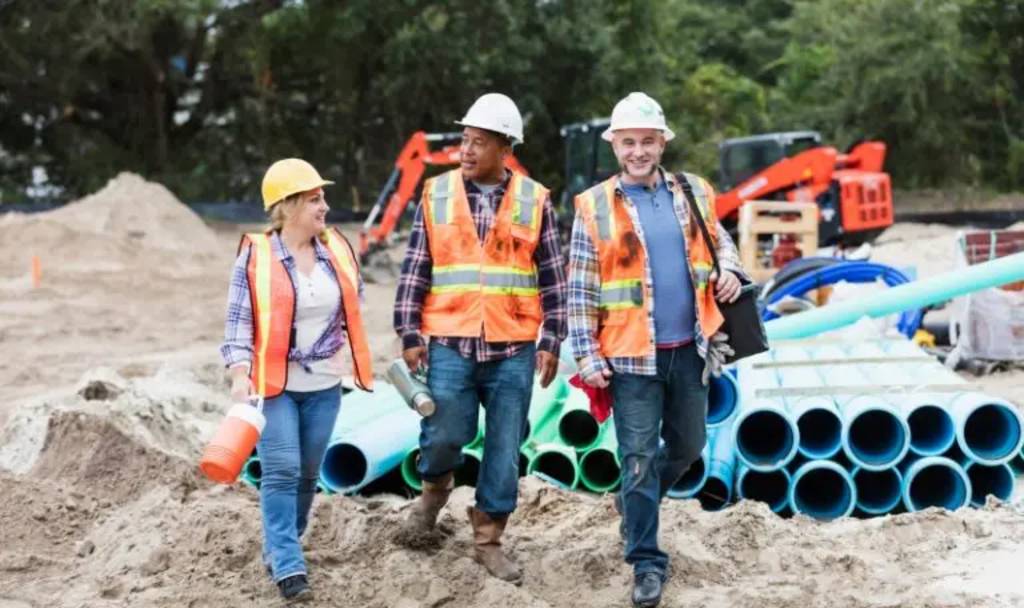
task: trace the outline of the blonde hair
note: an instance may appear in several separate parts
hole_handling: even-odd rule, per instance
[[[287,197],[272,206],[268,211],[269,224],[267,228],[267,232],[280,232],[288,218],[299,204],[301,200],[302,193],[298,193]],[[320,241],[326,243],[327,239],[327,229],[326,229],[318,235]]]

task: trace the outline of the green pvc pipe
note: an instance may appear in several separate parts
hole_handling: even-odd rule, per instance
[[[419,459],[420,449],[418,445],[408,451],[401,464],[400,472],[403,480],[408,487],[414,491],[418,492],[422,491],[422,480],[417,468]]]
[[[455,485],[460,486],[465,485],[472,486],[476,485],[483,458],[483,444],[471,444],[462,449],[463,459],[462,463],[454,472],[454,477]]]
[[[560,441],[582,452],[587,450],[597,444],[601,427],[590,411],[590,400],[581,389],[572,387],[567,397],[563,399],[562,405],[558,413],[558,433]]]
[[[564,376],[557,376],[547,388],[540,387],[539,382],[534,385],[528,413],[527,427],[524,431],[524,445],[527,441],[536,440],[542,432],[546,438],[550,438],[550,433],[557,433],[557,423],[563,404],[570,395],[570,391],[582,394],[580,390],[571,388]]]
[[[614,491],[621,481],[621,463],[618,451],[618,445],[613,420],[609,418],[600,428],[598,438],[592,447],[582,453],[579,458],[580,482],[583,487],[594,492],[601,493]]]
[[[243,464],[241,478],[243,482],[259,490],[262,473],[259,456],[253,455]]]
[[[537,473],[554,480],[568,489],[575,489],[580,481],[580,473],[576,451],[571,447],[554,442],[536,442],[531,440],[525,443],[521,450],[527,461],[527,474]],[[557,432],[557,426],[552,425],[555,429]]]
[[[900,285],[875,294],[870,297],[837,303],[771,320],[764,324],[769,340],[791,339],[808,337],[852,324],[864,316],[875,318],[937,303],[968,293],[1017,281],[1024,280],[1024,252],[1022,252],[922,280]]]

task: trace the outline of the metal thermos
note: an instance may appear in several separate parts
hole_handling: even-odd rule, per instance
[[[429,417],[435,412],[436,406],[424,379],[410,371],[404,360],[400,358],[394,360],[388,369],[386,375],[390,382],[395,386],[399,393],[410,407],[422,416]]]

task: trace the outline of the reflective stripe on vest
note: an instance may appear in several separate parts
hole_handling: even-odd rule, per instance
[[[271,347],[277,340],[272,339],[272,308],[271,304],[274,287],[272,283],[272,273],[273,253],[270,241],[267,235],[256,234],[247,236],[252,245],[250,253],[250,279],[256,282],[250,287],[253,297],[254,338],[255,356],[251,373],[257,394],[264,396],[268,396],[268,370],[274,378],[271,384],[275,397],[284,388],[284,378],[279,381],[275,378],[280,375],[276,369],[268,368],[268,362],[278,357],[272,357]],[[285,343],[285,357],[291,344]],[[290,323],[287,337],[290,341]],[[275,350],[280,350],[279,344]]]
[[[622,279],[603,283],[601,287],[599,307],[603,309],[614,310],[643,306],[643,279]]]
[[[432,198],[433,224],[449,224],[454,216],[453,207],[455,200],[455,182],[451,178],[451,172],[447,172],[437,177],[434,183],[431,194]]]

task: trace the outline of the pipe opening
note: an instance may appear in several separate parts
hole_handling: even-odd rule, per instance
[[[908,486],[905,492],[908,510],[916,511],[935,506],[955,510],[968,504],[969,498],[967,484],[964,478],[956,468],[945,464],[935,463],[924,467],[918,471],[916,475],[907,481]]]
[[[955,441],[955,429],[952,417],[944,408],[934,405],[924,405],[914,409],[908,417],[908,422],[911,432],[911,449],[916,453],[923,456],[943,454]]]
[[[766,503],[772,511],[777,513],[786,508],[788,501],[788,496],[790,488],[790,478],[786,473],[780,470],[768,472],[762,472],[747,470],[740,481],[738,492],[744,498]]]
[[[698,493],[697,497],[703,509],[709,511],[715,511],[720,510],[728,504],[731,498],[729,488],[726,482],[716,477],[708,477],[708,478]]]
[[[245,465],[244,475],[254,482],[260,482],[262,475],[262,468],[260,459],[254,458],[246,462]]]
[[[707,464],[703,456],[693,463],[683,475],[670,489],[670,493],[676,496],[692,496],[704,482],[707,477]]]
[[[595,449],[584,454],[580,462],[580,468],[581,480],[588,489],[599,492],[610,490],[619,482],[621,471],[612,451],[603,449]]]
[[[1006,465],[989,466],[977,463],[973,463],[966,468],[966,472],[970,481],[972,491],[971,504],[976,507],[983,507],[988,496],[992,495],[1002,501],[1008,501],[1014,491],[1014,476],[1012,470]]]
[[[418,491],[422,490],[422,480],[418,471],[418,467],[420,451],[419,448],[414,448],[403,460],[401,464],[401,474],[403,479],[408,486],[414,490]]]
[[[816,408],[807,410],[796,420],[799,432],[799,448],[802,454],[810,459],[824,459],[833,456],[841,449],[842,441],[842,422],[839,416],[833,411],[826,408]]]
[[[559,452],[545,452],[535,457],[533,464],[532,471],[536,471],[542,473],[563,484],[570,487],[574,485],[576,481],[577,471],[575,465],[569,457]]]
[[[807,471],[794,481],[793,506],[795,511],[806,514],[817,519],[830,520],[845,516],[851,511],[854,505],[854,491],[849,482],[840,472],[830,468],[818,468]]]
[[[898,471],[894,469],[888,469],[881,471],[871,471],[864,469],[859,469],[853,476],[857,492],[857,508],[869,514],[881,514],[890,512],[900,503],[902,491],[902,480]]]
[[[600,428],[594,417],[589,412],[581,410],[575,410],[565,413],[559,422],[559,434],[563,442],[575,448],[582,448],[589,447],[597,440]]]
[[[969,414],[964,424],[964,438],[968,449],[976,459],[992,461],[1004,459],[1019,447],[1022,432],[1018,417],[1005,405],[989,403],[979,407]]]
[[[480,460],[473,454],[464,453],[462,464],[454,470],[454,483],[458,486],[475,486],[478,479],[480,468]]]
[[[528,471],[529,463],[528,459],[524,453],[520,452],[518,462],[518,476],[522,477],[526,475]]]
[[[865,411],[856,417],[851,424],[847,441],[851,452],[850,456],[859,466],[882,467],[894,464],[904,455],[909,441],[905,428],[897,415],[885,410],[875,409]]]
[[[738,393],[735,382],[730,378],[723,376],[718,378],[711,377],[708,389],[708,402],[707,425],[719,424],[729,418],[736,409],[738,402]]]
[[[329,447],[325,453],[321,473],[324,481],[331,490],[338,492],[343,492],[348,488],[355,486],[363,482],[368,472],[368,462],[362,451],[353,445],[344,443],[340,443]]]
[[[794,445],[793,431],[787,419],[779,413],[771,411],[756,411],[747,416],[741,421],[736,438],[736,449],[749,464],[759,466],[774,465],[783,461],[792,453]]]

